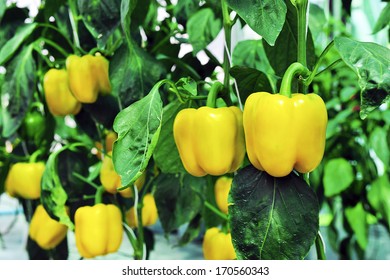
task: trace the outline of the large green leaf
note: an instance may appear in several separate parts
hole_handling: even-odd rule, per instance
[[[6,42],[0,51],[0,65],[2,65],[10,59],[11,57],[28,37],[35,29],[37,25],[36,23],[30,23],[32,24],[27,24],[22,26],[18,29],[17,29],[13,38]]]
[[[122,186],[127,186],[135,182],[139,176],[141,176],[143,172],[146,168],[156,146],[158,141],[161,129],[162,123],[163,107],[161,98],[159,92],[159,88],[164,82],[164,80],[155,85],[147,96],[129,106],[120,112],[115,119],[113,128],[118,135],[117,141],[115,141],[113,151],[113,159],[115,170],[121,177]]]
[[[19,54],[13,58],[7,69],[7,71],[1,90],[2,119],[3,125],[2,130],[2,134],[5,138],[9,137],[15,133],[22,123],[26,113],[28,110],[36,84],[35,85],[36,80],[35,63],[32,53],[33,47],[30,45],[23,48]]]
[[[187,30],[190,42],[193,48],[193,53],[196,54],[201,50],[205,49],[208,44],[216,37],[221,29],[221,21],[215,18],[213,10],[210,8],[205,8],[198,11],[189,18],[187,24]]]
[[[242,66],[234,66],[230,71],[230,73],[236,80],[241,100],[244,103],[248,96],[253,93],[263,91],[273,93],[273,89],[266,75],[262,72],[256,69],[246,67]]]
[[[78,6],[80,14],[86,26],[93,36],[100,41],[104,42],[120,23],[120,6],[121,0],[92,0],[94,1],[86,0],[78,0]]]
[[[360,88],[361,88],[361,107],[360,116],[362,119],[366,118],[369,113],[383,103],[389,100],[390,86],[390,50],[383,46],[374,43],[360,42],[344,37],[339,37],[334,39],[336,48],[344,62],[357,74]]]
[[[351,185],[354,180],[354,175],[353,168],[347,160],[343,158],[335,158],[337,159],[332,159],[327,162],[324,169],[324,174],[323,181],[325,192],[325,196],[330,197],[338,194],[347,189]]]
[[[169,174],[167,175],[163,174],[161,178],[156,183],[156,190],[154,194],[159,215],[159,219],[165,232],[169,233],[195,218],[200,212],[203,206],[202,189],[205,185],[205,181],[204,178],[195,178],[187,174],[178,176]]]
[[[370,147],[374,150],[376,154],[383,163],[386,168],[389,165],[390,155],[389,147],[387,141],[388,134],[388,130],[378,126],[373,131],[370,135],[369,142]]]
[[[179,111],[185,108],[186,106],[178,101],[174,101],[165,106],[163,111],[162,126],[160,136],[157,145],[153,154],[153,158],[156,164],[160,170],[164,173],[184,173],[186,172],[183,165],[179,155],[177,147],[173,137],[173,125],[175,118]]]
[[[283,0],[265,0],[261,1],[253,0],[227,0],[228,5],[235,11],[239,14],[252,29],[260,35],[272,46],[273,46],[281,31],[285,22],[286,12],[287,11],[285,3]]]
[[[386,175],[381,176],[375,180],[369,188],[367,195],[368,201],[375,211],[377,211],[385,221],[389,230],[390,230],[390,184],[388,176]]]
[[[378,32],[390,24],[390,3],[387,3],[387,4],[383,10],[382,10],[378,19],[373,30],[373,32],[374,34]]]
[[[260,171],[250,165],[239,171],[234,178],[232,187],[229,197],[229,218],[233,243],[237,254],[237,259],[303,259],[308,253],[315,240],[319,227],[319,207],[316,195],[310,187],[303,180],[293,173],[285,177],[276,178],[269,175],[265,172]]]
[[[296,9],[290,2],[291,1],[286,1],[287,5],[287,14],[285,23],[282,30],[276,41],[274,46],[273,46],[267,42],[264,43],[264,48],[267,55],[268,59],[274,70],[277,76],[282,77],[287,69],[292,63],[297,61],[298,35],[298,25],[297,23],[298,19]],[[315,50],[313,41],[310,30],[309,30],[307,34],[307,44],[306,48],[307,50],[307,65],[310,70],[315,62]]]
[[[365,250],[367,246],[368,242],[368,231],[367,218],[367,214],[365,211],[361,202],[358,203],[358,204],[353,207],[348,207],[345,209],[345,213],[346,219],[348,222],[353,231],[358,244],[363,250]]]
[[[110,63],[110,80],[112,84],[113,94],[119,97],[122,106],[125,107],[140,99],[148,93],[156,82],[159,80],[165,71],[161,64],[153,57],[148,53],[133,43],[129,46],[123,44],[115,53]]]
[[[62,185],[60,177],[58,173],[58,157],[60,153],[68,149],[68,145],[63,147],[55,152],[51,153],[46,163],[45,171],[44,171],[41,182],[41,201],[45,209],[50,216],[54,219],[68,226],[70,230],[74,230],[74,225],[67,213],[66,205],[68,198],[67,194]]]

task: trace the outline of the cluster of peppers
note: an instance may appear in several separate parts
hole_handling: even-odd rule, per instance
[[[82,103],[94,103],[100,94],[105,95],[111,93],[111,86],[109,78],[109,63],[107,59],[98,53],[94,55],[88,54],[81,57],[76,55],[71,55],[66,58],[66,69],[60,69],[52,68],[44,75],[43,84],[46,102],[49,110],[54,116],[76,115],[81,109]]]
[[[285,177],[294,170],[301,173],[307,173],[313,171],[321,162],[325,149],[326,129],[328,117],[325,104],[320,96],[316,94],[291,94],[284,84],[291,85],[290,77],[282,85],[280,94],[273,94],[265,92],[252,93],[246,100],[243,112],[237,107],[232,107],[213,108],[206,106],[197,109],[191,108],[180,110],[175,119],[173,129],[175,142],[182,162],[187,172],[198,177],[207,175],[220,176],[215,185],[215,198],[219,209],[226,214],[228,213],[227,197],[233,180],[225,175],[237,171],[242,165],[246,153],[251,164],[258,169],[276,177]],[[217,228],[212,228],[207,230],[204,237],[203,250],[206,259],[232,259],[236,257],[231,242],[230,232],[223,232]]]

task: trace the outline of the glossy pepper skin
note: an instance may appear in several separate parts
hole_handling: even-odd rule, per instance
[[[7,176],[5,183],[5,189],[8,194],[13,197],[18,197],[26,199],[39,199],[41,191],[41,179],[46,165],[42,162],[31,163],[27,163],[19,162],[12,165]]]
[[[129,187],[120,191],[116,190],[121,187],[122,187],[121,182],[120,176],[116,173],[111,156],[112,156],[112,150],[106,154],[108,155],[104,157],[100,172],[100,180],[105,190],[110,193],[113,194],[119,193],[122,196],[128,198],[133,197],[133,188]],[[146,176],[146,172],[144,172],[134,183],[139,192],[141,190],[145,182]]]
[[[219,228],[214,227],[206,230],[204,237],[202,247],[205,260],[232,260],[236,259],[236,254],[233,247],[232,243],[231,234],[229,233],[225,233],[221,232]]]
[[[187,172],[194,176],[202,177],[208,174],[217,176],[236,171],[242,164],[245,154],[245,144],[241,110],[236,106],[219,108],[201,107],[197,109],[190,108],[182,110],[178,113],[175,119],[173,129],[175,142],[179,152],[180,157]]]
[[[97,100],[99,93],[104,94],[109,94],[111,90],[111,87],[108,74],[108,62],[102,55],[95,56],[88,54],[81,57],[74,55],[68,56],[66,60],[66,68],[68,72],[69,79],[69,88],[77,100],[82,103],[93,103]]]
[[[122,221],[122,216],[119,208],[112,204],[104,204],[100,203],[93,206],[85,206],[77,209],[75,215],[75,236],[76,246],[81,256],[85,258],[91,258],[112,253],[117,251],[121,245],[123,232]]]
[[[59,245],[66,236],[68,228],[64,225],[50,217],[42,205],[38,205],[32,217],[29,228],[29,234],[30,238],[36,242],[40,247],[46,250],[52,249]]]
[[[302,173],[310,172],[318,166],[322,159],[325,147],[327,119],[327,111],[323,100],[316,94],[292,94],[291,98],[278,94],[272,94],[264,92],[259,92],[250,95],[246,100],[243,118],[246,141],[246,147],[248,155],[250,161],[257,169],[262,170],[275,177],[281,177],[286,176],[294,169]]]
[[[43,84],[46,102],[49,110],[54,116],[58,116],[75,115],[80,111],[81,107],[81,103],[74,97],[69,88],[68,81],[68,72],[64,69],[56,69],[52,68],[44,75]]]
[[[143,226],[150,226],[156,223],[158,218],[158,213],[156,205],[155,200],[152,194],[149,193],[144,196],[143,200],[142,217],[142,222]],[[136,218],[135,217],[135,209],[136,208],[132,207],[126,212],[126,217],[128,225],[133,228],[139,227],[138,226],[138,222]]]
[[[222,176],[217,179],[215,183],[214,188],[215,199],[218,207],[223,213],[228,214],[228,197],[231,187],[233,179],[233,178],[225,176]]]

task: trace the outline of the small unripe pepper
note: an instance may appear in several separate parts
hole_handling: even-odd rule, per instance
[[[68,228],[63,224],[51,218],[42,205],[38,205],[32,217],[29,228],[29,234],[30,238],[36,242],[40,247],[46,250],[52,249],[59,245],[64,238],[66,237]]]
[[[214,188],[215,199],[218,207],[223,213],[227,214],[228,212],[228,197],[231,187],[232,184],[233,178],[225,176],[222,176],[217,179],[215,183]]]
[[[158,213],[156,205],[155,200],[152,194],[148,193],[143,198],[142,218],[142,222],[143,226],[150,226],[156,223],[158,218]],[[136,208],[132,207],[126,212],[126,217],[128,225],[133,228],[139,227],[138,226],[138,222],[135,215],[135,209]]]
[[[19,162],[12,165],[7,176],[5,183],[5,189],[8,194],[13,197],[17,197],[27,199],[39,199],[41,191],[41,179],[46,165],[42,162],[31,163],[23,162]]]
[[[56,69],[52,68],[44,75],[43,84],[46,101],[49,110],[54,116],[58,116],[75,115],[80,111],[81,107],[81,103],[74,97],[69,88],[68,79],[68,72],[64,69]]]
[[[325,147],[327,119],[327,112],[326,107],[321,97],[316,94],[292,94],[290,98],[284,95],[278,94],[272,94],[264,92],[258,92],[250,95],[246,101],[243,116],[247,153],[250,161],[257,169],[262,170],[275,177],[287,176],[294,169],[302,173],[310,172],[318,166],[322,159]]]
[[[75,234],[76,246],[81,256],[87,258],[91,258],[116,252],[121,245],[123,233],[122,220],[122,215],[118,207],[112,204],[107,205],[100,203],[93,206],[85,206],[77,209],[75,215]]]
[[[203,250],[204,258],[207,260],[231,260],[236,259],[236,254],[232,243],[231,234],[227,233],[221,232],[219,228],[215,227],[206,230],[204,237],[202,246]]]
[[[197,109],[190,108],[182,110],[176,116],[173,129],[175,142],[179,152],[180,157],[187,172],[194,176],[204,176],[208,174],[217,176],[236,171],[241,165],[245,155],[245,144],[241,110],[237,107],[210,108],[205,106]]]

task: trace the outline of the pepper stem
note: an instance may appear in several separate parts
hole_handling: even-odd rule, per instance
[[[283,77],[280,89],[280,94],[286,96],[290,98],[291,96],[291,86],[293,78],[298,74],[304,78],[306,78],[309,76],[310,72],[307,68],[300,63],[298,62],[294,62],[296,63],[291,64],[286,71]]]
[[[222,83],[218,82],[215,82],[211,87],[210,91],[209,92],[206,103],[206,106],[213,108],[217,107],[216,106],[216,101],[218,94],[223,88],[224,87]]]
[[[102,203],[103,199],[103,194],[105,190],[104,189],[101,185],[97,190],[95,194],[95,205],[101,203]]]

